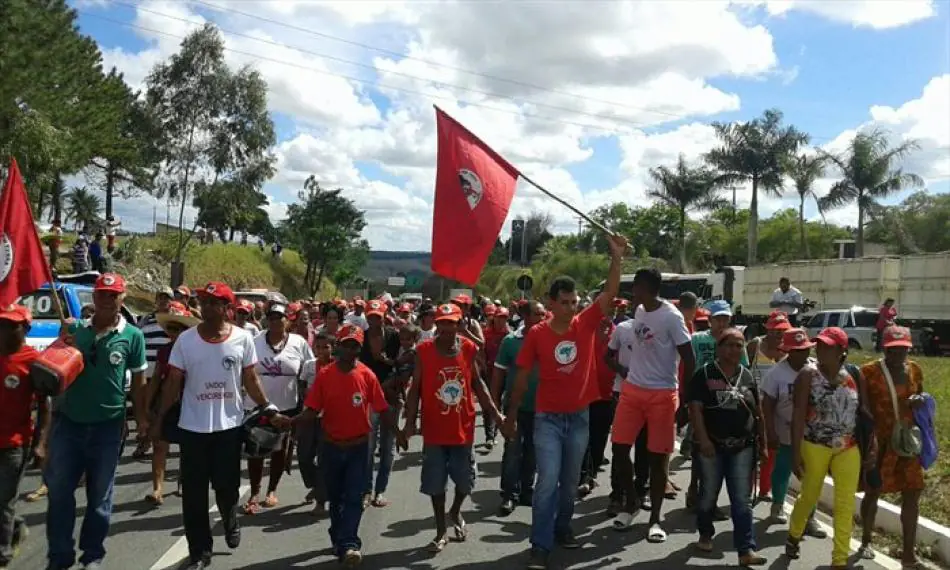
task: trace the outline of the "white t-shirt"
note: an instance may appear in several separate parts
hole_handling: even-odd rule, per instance
[[[361,327],[365,332],[369,327],[368,322],[364,314],[357,315],[351,312],[344,317],[344,322],[350,324]]]
[[[256,337],[261,331],[257,325],[252,322],[246,322],[243,326],[244,330],[251,334],[252,337]]]
[[[219,432],[239,427],[245,417],[241,398],[243,370],[257,365],[257,358],[253,340],[248,332],[232,324],[228,338],[218,343],[210,343],[201,338],[195,326],[182,333],[173,346],[168,364],[184,372],[185,378],[179,427],[185,430],[200,433]]]
[[[298,404],[297,378],[304,364],[309,360],[314,359],[314,355],[306,340],[300,335],[290,333],[285,344],[278,353],[266,341],[267,333],[262,333],[253,340],[258,359],[256,367],[264,393],[269,401],[282,411],[294,410]],[[254,410],[258,405],[249,397],[245,395],[244,406],[247,410]]]
[[[437,329],[434,325],[431,329],[427,330],[421,330],[420,328],[420,332],[419,341],[420,343],[427,340],[435,338]]]
[[[795,381],[800,371],[796,371],[788,364],[787,359],[771,367],[764,377],[761,388],[762,393],[776,400],[775,411],[775,429],[779,439],[779,443],[783,445],[791,445],[791,437],[790,433],[794,403],[794,387]],[[812,364],[816,362],[813,358],[809,358],[807,363]]]
[[[628,367],[630,366],[633,349],[634,336],[633,321],[628,319],[616,326],[612,334],[608,343],[608,349],[617,352],[617,358],[620,365]],[[613,392],[621,392],[623,379],[618,373],[615,377]]]
[[[803,304],[803,298],[801,292],[793,286],[790,286],[787,292],[783,292],[780,288],[775,289],[772,295],[771,302],[776,303],[788,303]],[[776,309],[784,312],[789,315],[796,315],[799,310],[794,305],[780,304]]]
[[[691,339],[683,316],[676,307],[664,299],[656,310],[649,312],[641,305],[636,310],[634,318],[630,321],[633,330],[631,346],[631,361],[626,381],[643,388],[661,390],[677,390],[679,356],[677,347],[689,343]]]

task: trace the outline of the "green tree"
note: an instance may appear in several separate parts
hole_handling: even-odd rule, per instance
[[[66,218],[63,223],[73,221],[75,229],[86,228],[95,228],[100,225],[101,220],[100,213],[102,209],[102,203],[98,196],[88,189],[84,187],[78,187],[72,189],[66,197]]]
[[[720,183],[751,183],[750,221],[748,228],[747,265],[754,265],[757,260],[758,228],[759,217],[758,210],[759,190],[778,197],[782,192],[784,169],[789,157],[808,141],[808,136],[794,127],[783,125],[783,114],[775,108],[764,112],[762,117],[743,123],[712,123],[722,146],[707,153],[706,160],[721,173]]]
[[[920,149],[916,140],[907,140],[892,148],[885,131],[875,130],[856,134],[844,153],[838,154],[821,151],[822,155],[840,170],[843,178],[834,184],[822,201],[822,206],[827,209],[837,208],[856,202],[858,209],[858,220],[856,242],[856,255],[861,258],[864,254],[864,230],[867,215],[881,208],[879,200],[908,187],[923,187],[923,179],[916,174],[904,172],[897,164],[913,151]]]
[[[678,216],[677,233],[678,267],[680,272],[685,272],[687,267],[687,213],[695,211],[707,211],[727,206],[727,202],[718,195],[719,187],[719,178],[707,168],[692,168],[686,162],[685,157],[681,154],[674,169],[663,166],[650,169],[650,175],[655,187],[648,192],[648,196],[657,199],[660,203],[676,210]]]
[[[329,190],[322,188],[314,176],[310,176],[298,196],[300,202],[289,205],[287,218],[282,225],[282,232],[289,245],[293,245],[301,254],[307,265],[305,280],[312,294],[316,294],[325,275],[330,274],[345,261],[350,253],[362,251],[366,244],[361,235],[366,223],[363,211],[359,210],[352,201],[343,196],[341,189]]]
[[[818,208],[819,214],[824,217],[821,203],[814,190],[814,183],[823,176],[827,161],[822,155],[811,155],[803,153],[790,159],[786,167],[789,176],[799,197],[799,221],[800,253],[804,259],[810,259],[810,253],[805,233],[805,224],[804,209],[806,200],[810,198],[814,200]]]
[[[897,252],[902,254],[946,251],[950,250],[950,232],[946,232],[950,224],[950,194],[938,194],[924,190],[913,193],[897,205],[882,207],[879,213],[868,221],[865,232],[867,239],[874,243],[896,244],[898,248]]]

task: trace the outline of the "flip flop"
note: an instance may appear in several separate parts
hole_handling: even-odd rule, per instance
[[[274,495],[268,495],[261,504],[266,508],[271,508],[276,507],[279,503],[278,498]]]
[[[667,534],[665,530],[658,524],[653,524],[650,528],[648,532],[647,538],[648,542],[653,543],[662,543],[666,542],[667,538]]]
[[[448,543],[448,538],[444,536],[439,538],[438,538],[431,541],[426,549],[431,553],[440,553],[445,547]]]
[[[864,560],[873,560],[876,556],[875,552],[870,545],[861,545],[856,553],[857,557]]]
[[[25,501],[30,502],[37,502],[45,498],[48,494],[48,489],[45,485],[41,485],[39,488],[30,493],[25,496]]]
[[[371,503],[373,507],[380,508],[384,508],[390,505],[390,501],[381,496],[377,496],[377,497],[373,499]]]
[[[456,541],[461,542],[465,542],[467,538],[467,527],[466,523],[463,518],[460,516],[453,520],[453,529],[455,536]]]
[[[247,502],[244,506],[243,510],[246,515],[257,515],[260,511],[260,504],[256,500],[252,500]]]

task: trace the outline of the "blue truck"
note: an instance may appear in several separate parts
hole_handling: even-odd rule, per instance
[[[53,301],[51,285],[47,282],[37,290],[22,296],[17,303],[30,309],[33,315],[33,323],[27,337],[27,343],[38,350],[42,351],[57,338],[60,326],[59,318]],[[100,273],[94,271],[72,275],[62,275],[53,283],[63,306],[66,317],[80,320],[82,307],[93,304],[93,286]],[[138,319],[127,307],[122,308],[123,315],[129,323],[135,325]]]

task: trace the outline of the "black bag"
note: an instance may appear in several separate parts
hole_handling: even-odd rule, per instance
[[[242,426],[243,434],[243,453],[246,458],[262,458],[268,456],[280,448],[283,444],[284,433],[266,420],[274,411],[259,407],[246,415]]]
[[[162,439],[170,443],[181,444],[181,429],[178,424],[180,419],[181,409],[181,402],[179,398],[172,406],[161,419],[162,425],[161,434],[162,432]]]

